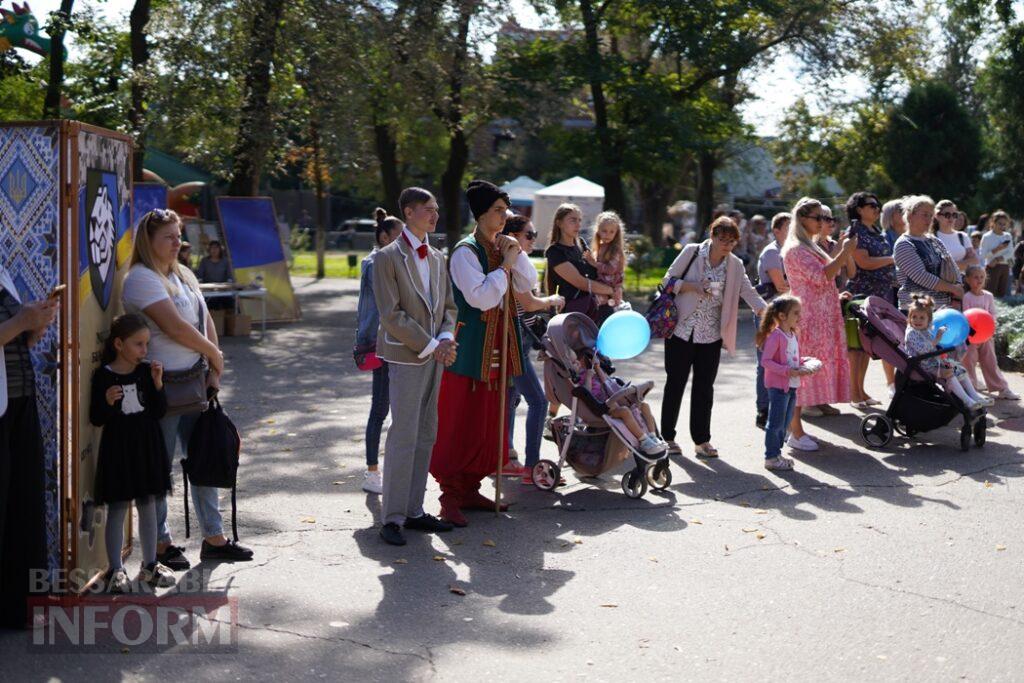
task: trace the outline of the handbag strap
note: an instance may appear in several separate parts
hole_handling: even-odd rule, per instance
[[[187,540],[190,535],[189,508],[189,498],[188,489],[189,487],[188,476],[185,470],[184,459],[182,459],[183,483],[184,500],[185,522],[185,536]]]
[[[695,250],[689,261],[679,277],[674,279],[678,281],[683,280],[689,271],[698,255],[699,255],[699,245]]]

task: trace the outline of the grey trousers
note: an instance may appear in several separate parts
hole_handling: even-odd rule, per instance
[[[443,370],[442,365],[431,359],[422,366],[388,364],[390,402],[392,422],[387,434],[383,472],[382,523],[404,524],[406,518],[423,516],[423,503],[431,456],[437,433],[437,404]]]

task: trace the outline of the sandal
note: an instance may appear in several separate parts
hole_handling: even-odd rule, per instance
[[[720,453],[709,443],[695,445],[695,456],[698,458],[718,458]]]

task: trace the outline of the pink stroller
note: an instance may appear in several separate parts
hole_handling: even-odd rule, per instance
[[[862,307],[851,303],[848,310],[858,321],[862,348],[874,358],[884,360],[896,368],[896,391],[885,413],[865,415],[861,423],[861,436],[867,445],[878,448],[885,447],[892,438],[894,430],[908,437],[945,426],[960,414],[963,418],[960,436],[960,450],[967,451],[970,447],[972,436],[976,446],[983,447],[986,437],[986,412],[984,408],[970,410],[953,395],[940,387],[937,378],[920,366],[922,360],[944,354],[947,350],[938,350],[930,354],[909,358],[902,347],[907,321],[905,315],[881,297],[869,296]]]
[[[671,473],[666,450],[654,456],[642,452],[637,440],[624,423],[608,414],[611,407],[637,405],[653,387],[653,381],[636,385],[620,382],[621,388],[602,403],[589,391],[591,370],[587,368],[582,376],[574,369],[574,364],[581,356],[598,363],[609,377],[614,371],[609,360],[601,355],[596,348],[598,329],[593,320],[580,313],[564,313],[551,318],[543,342],[545,391],[550,399],[571,408],[571,414],[552,419],[553,439],[559,449],[559,462],[541,459],[533,469],[533,483],[542,490],[553,490],[558,484],[562,469],[567,462],[578,474],[594,477],[614,469],[632,455],[636,466],[622,477],[622,489],[629,498],[641,498],[649,487],[661,491],[671,484]]]

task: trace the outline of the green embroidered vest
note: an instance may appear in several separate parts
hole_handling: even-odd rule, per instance
[[[470,305],[453,280],[452,285],[454,299],[458,309],[457,325],[458,333],[457,361],[446,371],[470,377],[478,381],[488,381],[490,376],[491,350],[496,347],[500,349],[500,339],[496,342],[502,309],[498,307],[489,311],[482,311]],[[515,307],[510,314],[515,335],[509,339],[509,363],[507,373],[508,378],[521,375],[523,366],[526,361],[523,355],[521,337]],[[490,267],[486,248],[477,241],[474,235],[469,235],[458,243],[451,253],[460,248],[471,248],[476,255],[485,274],[495,269]]]

